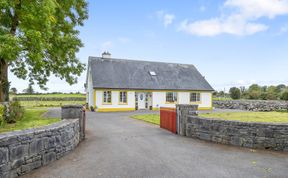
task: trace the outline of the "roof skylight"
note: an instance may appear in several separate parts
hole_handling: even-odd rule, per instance
[[[149,74],[152,76],[156,76],[157,75],[155,71],[149,71]]]

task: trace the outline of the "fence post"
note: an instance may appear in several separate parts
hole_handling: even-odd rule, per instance
[[[83,140],[85,137],[85,110],[83,113],[83,106],[81,105],[65,105],[61,107],[61,119],[79,119],[80,133],[80,140]]]
[[[198,111],[198,105],[190,105],[182,104],[178,104],[176,105],[177,119],[177,133],[181,135],[182,136],[186,136],[186,127],[188,115],[198,115],[197,109]]]

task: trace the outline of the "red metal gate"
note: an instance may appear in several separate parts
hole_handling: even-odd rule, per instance
[[[177,133],[176,112],[176,108],[171,108],[161,107],[160,110],[160,128],[166,129],[176,134]]]

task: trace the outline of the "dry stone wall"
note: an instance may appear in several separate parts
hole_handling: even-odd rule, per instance
[[[72,119],[66,120],[66,119],[51,125],[36,129],[31,129],[0,134],[0,178],[4,178],[15,177],[22,175],[29,172],[34,169],[38,168],[60,158],[75,148],[78,144],[80,140],[80,128],[79,119]]]
[[[215,108],[224,109],[235,109],[239,110],[258,111],[271,111],[284,110],[288,110],[288,101],[272,101],[254,100],[233,100],[229,101],[213,101],[213,105]]]
[[[288,151],[288,124],[257,123],[246,123],[235,121],[201,118],[197,116],[188,116],[186,127],[186,136],[203,140],[211,141],[219,143],[239,146],[252,148],[265,149],[269,149],[277,151]]]

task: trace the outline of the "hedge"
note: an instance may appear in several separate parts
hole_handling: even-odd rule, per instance
[[[87,99],[84,97],[13,97],[13,101],[84,101]]]

